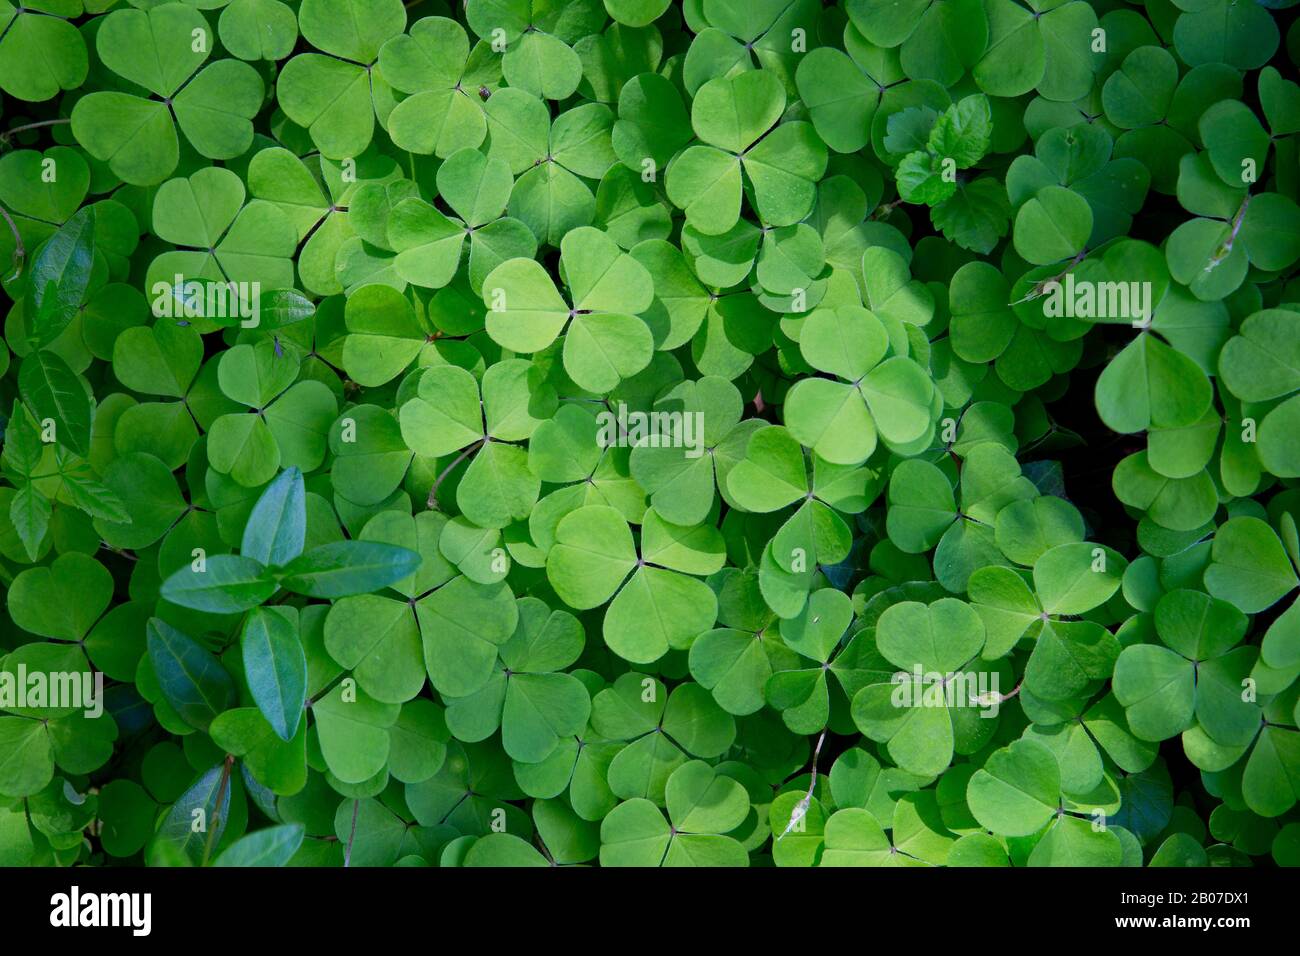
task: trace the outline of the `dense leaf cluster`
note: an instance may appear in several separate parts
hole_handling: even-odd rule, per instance
[[[0,15],[0,255],[9,307],[0,352],[4,442],[0,465],[0,863],[204,865],[1235,865],[1300,863],[1300,281],[1300,88],[1294,80],[1300,30],[1281,0],[464,0],[31,0]],[[103,711],[28,692],[20,675],[104,674]]]

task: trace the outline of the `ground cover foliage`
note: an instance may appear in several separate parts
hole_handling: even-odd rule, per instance
[[[1300,863],[1300,436],[1300,30],[1286,0],[686,0],[300,0],[33,0],[0,14],[0,255],[8,304],[0,355],[0,573],[7,615],[0,630],[0,862],[8,865],[1265,866]],[[105,675],[100,715],[18,679],[93,672]]]

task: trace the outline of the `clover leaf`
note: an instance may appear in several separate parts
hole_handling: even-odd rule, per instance
[[[599,605],[613,597],[604,620],[603,631],[607,645],[620,656],[633,663],[650,663],[672,648],[687,649],[696,636],[711,627],[716,617],[716,597],[695,575],[711,573],[721,567],[722,549],[720,537],[709,526],[685,527],[671,524],[649,509],[643,520],[639,557],[626,521],[609,506],[587,505],[570,513],[556,526],[556,539],[547,558],[547,572],[558,595],[570,606],[580,610]]]
[[[642,799],[661,806],[665,803],[667,782],[676,769],[694,758],[709,759],[724,753],[736,738],[735,720],[715,704],[706,690],[691,681],[678,685],[670,694],[661,682],[630,670],[598,693],[592,700],[592,727],[603,739],[624,742],[609,762],[605,775],[612,794],[625,800]]]
[[[505,751],[513,760],[536,764],[546,759],[557,747],[561,739],[585,729],[592,705],[586,689],[575,676],[555,672],[572,663],[582,651],[583,633],[576,618],[564,611],[552,611],[535,598],[519,599],[519,622],[514,636],[500,647],[500,668],[485,686],[471,696],[450,700],[446,715],[449,728],[460,739],[472,741],[484,739],[500,727]]]
[[[1115,665],[1115,694],[1125,707],[1129,723],[1139,737],[1150,740],[1161,740],[1188,729],[1194,718],[1212,739],[1228,745],[1249,742],[1258,728],[1258,709],[1241,698],[1241,680],[1250,673],[1257,652],[1250,648],[1233,649],[1244,634],[1247,619],[1229,603],[1195,591],[1180,590],[1167,593],[1155,607],[1155,628],[1165,647],[1139,643],[1124,649]]]
[[[458,22],[442,17],[426,17],[411,25],[409,31],[391,36],[379,50],[379,68],[385,80],[407,96],[389,112],[386,124],[396,146],[445,158],[460,148],[477,148],[488,131],[479,92],[489,82],[495,85],[482,45],[472,50],[464,28]]]
[[[388,225],[388,240],[398,254],[395,267],[399,275],[415,285],[437,288],[447,285],[459,270],[463,244],[468,241],[468,273],[472,289],[480,290],[487,274],[507,259],[533,257],[537,243],[531,231],[519,220],[500,214],[506,207],[513,182],[509,167],[501,159],[488,159],[475,149],[461,149],[448,158],[438,170],[438,190],[449,206],[460,215],[462,222],[449,219],[421,199],[410,197],[393,206]]]
[[[118,10],[107,16],[96,37],[97,52],[104,65],[134,88],[142,88],[160,100],[112,90],[94,92],[77,101],[72,117],[74,135],[92,156],[108,163],[113,172],[126,182],[147,187],[161,182],[176,168],[180,156],[177,125],[195,150],[209,159],[232,159],[245,151],[253,140],[252,120],[262,106],[264,91],[261,79],[251,67],[237,60],[220,59],[205,65],[214,45],[209,24],[195,8],[169,3],[146,10]]]
[[[276,93],[286,115],[309,133],[320,152],[329,159],[342,160],[359,156],[371,142],[377,110],[386,113],[394,106],[392,88],[375,69],[383,42],[402,32],[406,24],[405,10],[398,0],[368,0],[359,11],[341,0],[309,0],[299,14],[299,29],[304,39],[319,52],[301,53],[287,61],[277,80]]]
[[[903,354],[886,357],[891,347],[885,326],[876,315],[867,309],[848,307],[834,310],[820,309],[811,313],[800,332],[800,351],[809,364],[840,379],[808,378],[797,384],[787,397],[787,424],[797,439],[830,463],[853,466],[866,460],[875,449],[877,435],[890,446],[904,446],[924,440],[932,425],[933,386],[913,359]]]
[[[530,353],[543,350],[563,334],[563,367],[577,385],[590,391],[606,391],[645,368],[652,356],[654,338],[639,315],[650,307],[653,295],[652,279],[644,267],[597,228],[578,228],[566,234],[560,248],[570,298],[567,303],[545,271],[534,260],[518,258],[501,263],[483,280],[483,297],[488,306],[488,334],[503,348]]]
[[[63,90],[77,89],[84,81],[88,71],[88,57],[84,38],[66,17],[80,12],[79,5],[74,11],[53,3],[54,9],[46,9],[44,4],[37,4],[30,8],[8,6],[5,12],[2,36],[0,40],[0,88],[21,100],[38,101],[50,99]]]
[[[1001,835],[1035,837],[1035,842],[1029,856],[1029,865],[1117,865],[1122,852],[1121,842],[1114,830],[1097,828],[1062,798],[1060,770],[1056,758],[1048,748],[1032,740],[1020,740],[992,754],[985,765],[970,780],[968,796],[972,812],[982,825]]]
[[[754,208],[764,223],[774,226],[792,225],[811,211],[815,196],[814,184],[826,167],[826,151],[810,124],[795,122],[774,126],[785,108],[785,90],[769,72],[750,71],[731,78],[718,77],[701,86],[692,104],[692,126],[701,143],[684,150],[669,171],[666,184],[670,200],[685,212],[688,223],[707,236],[729,231],[739,219],[743,175],[752,184]]]
[[[893,682],[870,685],[859,690],[852,701],[854,722],[871,738],[888,743],[889,753],[905,771],[932,777],[948,766],[954,752],[970,752],[982,745],[994,729],[994,721],[983,719],[972,707],[978,705],[957,695],[950,704],[946,687],[957,674],[966,679],[980,667],[976,662],[987,636],[982,620],[969,604],[946,597],[929,605],[911,601],[894,605],[883,613],[876,625],[876,641],[881,654],[901,670]],[[909,688],[911,701],[901,705],[895,702],[899,688]],[[941,675],[941,684],[927,683],[930,674]]]
[[[666,796],[670,826],[654,803],[641,797],[628,801],[613,809],[601,824],[601,863],[606,866],[743,866],[748,864],[743,848],[734,838],[722,835],[740,825],[749,809],[748,798],[742,786],[734,780],[719,775],[703,761],[692,761],[683,764],[669,776],[666,786]]]

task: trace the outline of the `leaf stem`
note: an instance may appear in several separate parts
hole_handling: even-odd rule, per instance
[[[879,206],[871,216],[870,219],[878,221],[888,218],[896,208],[905,203],[905,200],[900,197],[886,204]]]
[[[57,118],[30,123],[12,128],[0,135],[0,141],[7,143],[14,135],[35,129],[57,125],[70,124],[70,118]]]
[[[216,800],[211,820],[209,822],[208,835],[206,839],[202,865],[206,866],[210,858],[221,817],[221,807],[229,783],[235,757],[228,753],[225,759],[221,777],[219,783]]]
[[[437,492],[442,482],[455,467],[480,448],[488,440],[484,438],[472,444],[465,449],[435,478],[427,498],[426,506],[431,509],[438,509]]]
[[[1053,283],[1058,283],[1076,267],[1088,254],[1088,250],[1085,249],[1076,254],[1069,263],[1060,273],[1035,283],[1023,298],[1007,304],[1011,307],[1033,300],[1044,294],[1047,286]]]
[[[344,867],[349,869],[352,849],[356,833],[356,829],[359,809],[359,799],[354,799],[349,837],[345,848]]]
[[[1209,273],[1230,256],[1236,239],[1244,221],[1244,217],[1250,202],[1251,198],[1248,194],[1244,199],[1232,222],[1229,236],[1207,263],[1204,272]]]
[[[13,272],[6,278],[11,282],[22,275],[26,252],[22,237],[8,211],[0,204],[0,214],[4,219],[12,234],[15,242],[15,247],[12,260]]]
[[[818,776],[818,762],[821,749],[827,733],[827,729],[823,729],[816,743],[812,757],[811,776],[810,782],[807,792],[793,808],[786,828],[777,838],[778,842],[794,828],[805,816],[811,804]]]

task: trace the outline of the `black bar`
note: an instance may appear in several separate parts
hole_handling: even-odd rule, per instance
[[[1295,888],[1283,871],[1255,869],[993,870],[815,870],[643,871],[564,868],[567,872],[436,869],[193,870],[76,868],[2,871],[5,929],[20,934],[98,936],[128,945],[145,940],[166,943],[225,937],[236,945],[240,941],[382,945],[396,944],[403,928],[421,929],[431,943],[445,926],[457,936],[540,940],[578,919],[607,940],[632,936],[669,943],[676,930],[698,939],[704,917],[706,933],[768,932],[823,933],[837,917],[892,939],[895,933],[931,940],[986,920],[989,942],[1024,935],[1039,924],[1070,945],[1091,938],[1186,941],[1192,936],[1227,942],[1239,934],[1281,934],[1295,926]],[[150,893],[148,936],[135,936],[131,927],[52,927],[52,898],[75,887],[79,894]]]

